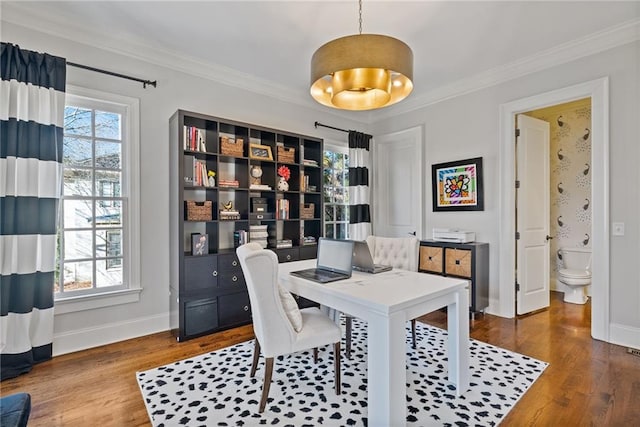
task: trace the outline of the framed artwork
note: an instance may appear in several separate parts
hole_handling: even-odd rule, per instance
[[[250,144],[249,151],[249,157],[253,159],[269,160],[273,160],[272,152],[270,146],[263,145],[257,144]]]
[[[208,235],[205,234],[193,233],[191,235],[191,252],[193,256],[207,255],[209,251],[208,244]]]
[[[483,199],[482,157],[474,158],[432,165],[432,185],[433,211],[480,211],[484,210]]]

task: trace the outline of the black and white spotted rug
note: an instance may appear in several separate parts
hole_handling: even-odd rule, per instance
[[[367,385],[366,324],[354,319],[352,360],[342,357],[342,393],[338,397],[333,390],[333,346],[320,349],[318,364],[314,363],[311,351],[297,353],[276,360],[266,410],[260,415],[258,409],[264,372],[264,361],[262,357],[255,378],[249,377],[254,341],[247,342],[136,374],[137,379],[153,426],[252,426],[267,425],[290,426],[336,426],[367,425]],[[502,420],[549,364],[475,340],[470,343],[471,388],[461,397],[457,397],[447,378],[446,331],[416,322],[418,349],[411,349],[409,330],[407,334],[407,424],[419,426],[496,426]]]

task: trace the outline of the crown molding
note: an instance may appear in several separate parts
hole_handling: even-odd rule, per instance
[[[377,110],[372,118],[376,120],[391,118],[398,115],[407,113],[453,98],[470,93],[530,74],[566,63],[620,46],[629,43],[640,40],[640,17],[615,26],[557,46],[539,53],[486,71],[441,87],[416,97],[410,98],[392,107],[388,110]]]
[[[216,64],[207,63],[186,56],[111,36],[107,37],[88,28],[74,23],[55,21],[50,17],[22,4],[5,2],[0,4],[2,9],[0,19],[30,29],[85,44],[108,51],[229,86],[321,112],[352,120],[363,125],[371,125],[376,121],[404,114],[453,98],[473,92],[584,57],[635,41],[640,40],[640,17],[635,19],[557,46],[539,53],[486,71],[438,88],[424,94],[409,98],[403,102],[387,108],[364,112],[352,112],[328,108],[314,102],[310,96],[304,97],[297,91],[269,80]]]

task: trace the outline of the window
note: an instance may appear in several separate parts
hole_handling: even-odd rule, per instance
[[[345,239],[349,237],[348,231],[349,217],[349,195],[348,191],[349,179],[349,160],[347,148],[327,146],[323,156],[324,202],[325,237]]]
[[[76,88],[67,88],[66,103],[64,113],[63,165],[63,189],[60,204],[60,223],[58,231],[55,294],[56,301],[106,294],[111,295],[115,292],[139,289],[138,194],[138,139],[137,134],[138,100]]]

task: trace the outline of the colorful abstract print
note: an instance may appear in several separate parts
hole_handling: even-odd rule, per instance
[[[477,190],[476,167],[475,163],[467,165],[462,165],[448,168],[438,169],[437,174],[438,180],[438,184],[440,188],[439,195],[438,206],[461,205],[475,206],[477,203]]]

